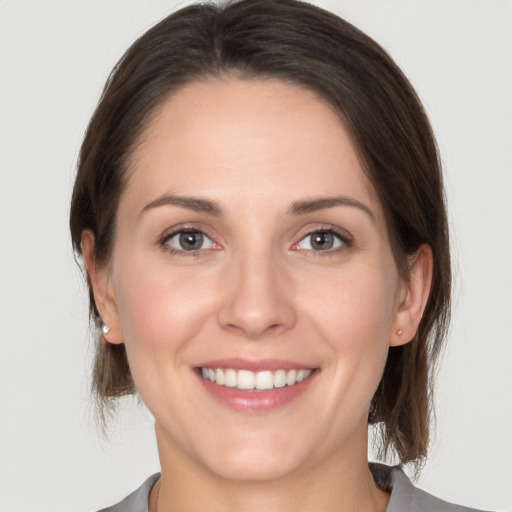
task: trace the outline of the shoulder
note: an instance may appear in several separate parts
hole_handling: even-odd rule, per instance
[[[449,503],[434,496],[414,486],[400,467],[390,467],[380,464],[371,463],[370,466],[371,471],[377,484],[391,489],[391,498],[386,512],[483,512],[475,509]]]
[[[157,473],[148,478],[140,487],[130,494],[120,502],[113,506],[102,509],[97,512],[148,512],[148,503],[150,491],[157,481],[160,475],[161,474]]]
[[[409,479],[400,467],[391,467],[380,464],[371,463],[370,468],[376,482],[379,486],[391,489],[391,498],[386,512],[484,512],[478,510],[449,503],[413,486]],[[157,473],[148,478],[141,486],[116,505],[103,509],[97,512],[147,512],[150,491],[161,475]]]

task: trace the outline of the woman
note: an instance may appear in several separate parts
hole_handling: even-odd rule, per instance
[[[128,50],[110,78],[83,142],[71,208],[71,230],[75,250],[83,256],[89,283],[92,315],[99,330],[93,389],[106,406],[115,398],[136,391],[154,416],[162,471],[112,510],[151,511],[214,509],[219,510],[462,510],[415,489],[400,469],[367,463],[368,423],[378,424],[382,431],[382,455],[394,455],[399,463],[420,463],[427,453],[432,371],[443,340],[449,316],[450,276],[448,233],[439,160],[432,132],[417,96],[398,68],[378,45],[348,23],[316,7],[296,1],[245,0],[220,6],[195,5],[176,12],[151,29]]]

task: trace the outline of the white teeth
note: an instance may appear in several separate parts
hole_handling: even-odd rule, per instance
[[[311,374],[311,372],[310,370],[306,370],[302,369],[297,372],[296,381],[299,382],[300,382],[306,378]]]
[[[220,385],[224,385],[225,381],[225,378],[224,373],[221,369],[217,369],[215,373],[215,382]]]
[[[261,390],[265,390],[272,389],[274,385],[273,378],[273,373],[270,371],[261,371],[256,374],[256,383],[255,388]]]
[[[232,369],[228,369],[224,371],[224,375],[225,381],[224,385],[228,387],[236,387],[237,385],[237,372]]]
[[[289,370],[286,376],[286,383],[289,387],[290,386],[296,383],[296,379],[297,371],[295,370]]]
[[[281,388],[287,386],[292,386],[304,380],[310,376],[313,371],[304,369],[296,370],[288,370],[280,369],[273,372],[269,370],[254,372],[247,370],[240,370],[215,368],[203,368],[201,370],[201,374],[204,379],[229,387],[236,387],[241,390],[269,390],[275,388]]]
[[[238,373],[237,388],[243,390],[250,390],[254,389],[255,385],[255,375],[253,372],[246,370],[239,370]]]
[[[276,370],[278,371],[274,372],[273,379],[273,383],[274,387],[279,388],[286,386],[287,382],[286,371],[284,370]]]

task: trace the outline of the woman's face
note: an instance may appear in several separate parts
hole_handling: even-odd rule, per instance
[[[112,329],[106,339],[125,343],[130,366],[139,394],[155,418],[161,454],[177,462],[237,480],[268,480],[338,460],[353,461],[366,457],[368,407],[380,380],[390,343],[400,343],[395,336],[408,287],[399,278],[390,247],[381,205],[359,162],[354,146],[338,116],[310,91],[275,81],[218,80],[188,85],[164,103],[147,128],[131,160],[127,185],[120,200],[112,258],[96,290],[103,317]]]

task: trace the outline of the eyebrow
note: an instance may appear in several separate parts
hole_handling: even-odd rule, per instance
[[[310,200],[293,202],[287,212],[297,215],[309,213],[340,206],[345,206],[354,207],[359,209],[369,216],[372,222],[376,223],[376,219],[371,209],[363,203],[353,198],[346,196],[339,196],[333,197],[318,198]]]
[[[139,214],[140,217],[149,210],[163,206],[176,206],[198,212],[205,213],[215,216],[220,216],[222,212],[219,204],[213,201],[199,198],[173,195],[167,194],[152,201],[143,207]]]
[[[140,217],[149,210],[164,206],[175,206],[186,209],[215,216],[222,216],[222,210],[219,204],[214,201],[193,197],[171,195],[167,194],[152,201],[143,207],[139,214]],[[339,206],[345,206],[354,207],[359,209],[369,216],[371,220],[375,223],[376,219],[371,209],[361,202],[353,198],[345,196],[338,196],[336,197],[329,197],[293,202],[288,209],[288,213],[299,215],[314,212]]]

